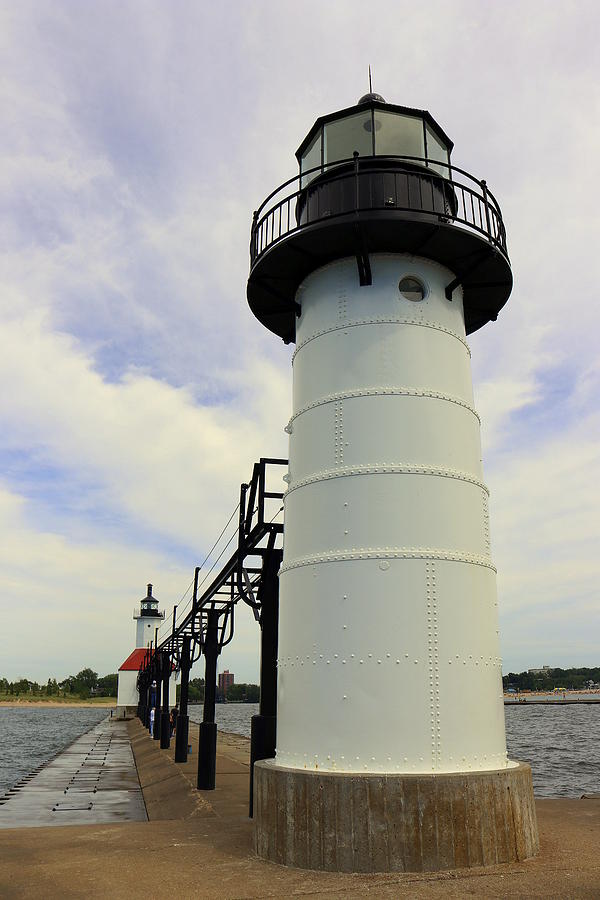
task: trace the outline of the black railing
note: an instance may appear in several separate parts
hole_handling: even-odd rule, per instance
[[[133,614],[134,618],[149,617],[165,619],[165,613],[158,610],[158,608],[154,609],[145,609],[141,607],[134,607]]]
[[[250,249],[252,267],[266,251],[283,239],[309,226],[350,214],[382,211],[412,215],[446,224],[456,223],[481,236],[506,255],[506,234],[499,205],[484,181],[480,181],[461,169],[436,161],[434,169],[429,159],[407,156],[355,157],[316,167],[290,179],[272,192],[253,215]]]
[[[254,466],[250,483],[241,485],[240,502],[211,551],[215,550],[239,509],[238,523],[233,525],[233,533],[205,577],[206,581],[237,533],[238,546],[205,590],[199,580],[200,567],[195,568],[191,609],[178,610],[179,604],[174,607],[169,631],[161,640],[157,628],[153,647],[147,650],[137,681],[139,696],[138,714],[145,725],[150,727],[150,710],[154,709],[154,738],[160,737],[160,749],[168,749],[170,740],[169,705],[169,680],[173,670],[179,670],[182,676],[179,713],[177,717],[176,762],[187,762],[189,719],[187,710],[190,668],[203,654],[205,659],[205,692],[203,721],[200,725],[198,759],[198,788],[212,790],[215,786],[217,728],[214,719],[218,655],[234,636],[234,610],[240,600],[249,605],[261,627],[261,680],[259,714],[253,718],[251,741],[251,772],[254,761],[275,756],[275,732],[277,665],[278,573],[282,557],[281,541],[284,524],[274,521],[282,511],[283,490],[267,490],[267,472],[289,465],[287,459],[261,458]],[[276,506],[276,512],[268,519],[267,506]]]

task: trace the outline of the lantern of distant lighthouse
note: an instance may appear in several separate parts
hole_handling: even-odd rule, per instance
[[[291,865],[338,870],[432,869],[483,864],[531,856],[538,846],[529,767],[507,759],[497,618],[496,573],[490,553],[487,488],[482,473],[479,417],[474,405],[467,335],[495,318],[511,292],[512,279],[500,209],[486,184],[452,166],[452,143],[428,112],[391,105],[371,93],[353,107],[318,119],[298,150],[300,176],[267,199],[253,219],[248,300],[257,319],[287,342],[295,342],[284,553],[280,577],[277,758],[255,766],[256,837],[259,855]]]
[[[147,595],[140,602],[140,607],[134,611],[133,617],[136,622],[136,648],[145,648],[149,646],[155,635],[155,629],[163,623],[165,616],[164,612],[160,613],[158,600],[153,595],[153,588],[152,584],[147,584]]]

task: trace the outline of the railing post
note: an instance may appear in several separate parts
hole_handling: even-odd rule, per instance
[[[485,179],[480,182],[482,189],[483,195],[487,229],[488,237],[490,243],[493,243],[492,235],[491,230],[491,223],[487,190],[487,185]]]
[[[263,570],[257,598],[260,602],[261,611],[260,702],[258,715],[252,717],[251,730],[249,817],[253,817],[253,784],[254,764],[257,760],[274,758],[276,745],[277,682],[278,626],[279,600],[279,580],[278,573],[282,559],[282,549],[273,549],[263,558]]]
[[[169,685],[172,672],[171,658],[167,651],[163,651],[161,668],[162,676],[162,706],[160,732],[160,749],[168,749],[170,746],[170,710]]]
[[[215,790],[217,727],[214,720],[215,714],[217,661],[219,653],[218,636],[218,612],[214,609],[209,611],[206,635],[203,651],[205,658],[205,695],[203,713],[203,720],[199,727],[198,778],[197,785],[200,790]]]
[[[251,235],[251,248],[250,246],[251,266],[258,255],[257,234],[258,211],[254,211],[252,220]]]
[[[176,726],[175,756],[174,758],[176,763],[183,763],[187,762],[189,723],[188,708],[189,676],[191,665],[191,637],[185,636],[182,641],[181,656],[181,682],[180,703]]]

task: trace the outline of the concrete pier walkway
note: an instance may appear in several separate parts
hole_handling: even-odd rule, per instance
[[[0,828],[5,829],[52,826],[97,824],[148,820],[126,722],[108,717],[76,740],[33,774],[24,778],[0,799]]]
[[[0,897],[5,900],[34,900],[38,898],[131,900],[166,897],[230,900],[234,898],[289,898],[293,896],[328,898],[418,898],[447,900],[468,897],[493,898],[596,900],[600,895],[600,800],[537,800],[541,845],[539,857],[521,863],[437,873],[341,874],[290,869],[258,859],[253,852],[252,822],[247,818],[249,742],[240,736],[219,734],[216,791],[195,791],[197,756],[197,727],[191,727],[192,756],[184,766],[173,763],[173,749],[162,752],[136,720],[127,723],[150,821],[56,828],[0,830]]]

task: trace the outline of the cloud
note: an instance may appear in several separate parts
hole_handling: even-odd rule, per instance
[[[114,626],[129,621],[135,600],[143,595],[145,582],[158,575],[164,591],[178,590],[188,573],[165,555],[101,539],[96,533],[90,542],[39,528],[35,507],[0,484],[0,525],[3,537],[0,547],[0,563],[3,595],[2,628],[6,643],[3,647],[3,670],[9,677],[21,672],[33,678],[63,677],[88,665],[100,672],[114,671],[130,651],[133,635],[133,624],[129,628]]]
[[[264,453],[264,431],[276,433],[275,422],[285,420],[287,387],[279,371],[266,361],[253,361],[244,366],[244,373],[225,373],[230,394],[227,405],[197,406],[189,389],[177,388],[132,369],[116,384],[104,380],[71,336],[49,332],[36,316],[7,324],[0,335],[0,379],[7,390],[1,411],[8,433],[7,446],[28,444],[76,477],[86,477],[98,485],[113,507],[118,508],[132,521],[152,522],[152,528],[192,549],[211,538],[213,515],[219,521],[236,499],[238,485],[254,459]],[[198,516],[198,506],[212,511],[209,520]],[[278,453],[286,442],[279,438]],[[201,493],[191,486],[201,486]]]
[[[533,665],[528,646],[550,663],[590,657],[589,628],[594,603],[597,409],[600,260],[592,242],[599,225],[592,173],[599,146],[595,3],[580,2],[568,17],[543,2],[491,4],[439,0],[425,7],[375,0],[365,29],[364,3],[307,1],[299,18],[296,5],[266,2],[215,6],[135,0],[99,4],[24,1],[1,10],[3,142],[0,186],[3,202],[0,308],[0,501],[8,540],[0,573],[0,598],[20,635],[29,634],[32,675],[58,674],[89,663],[112,671],[131,643],[130,609],[150,580],[169,606],[183,593],[193,569],[225,522],[255,457],[287,452],[282,428],[290,413],[290,352],[252,318],[245,301],[250,219],[263,197],[295,172],[294,151],[318,115],[352,104],[366,89],[368,63],[374,64],[374,87],[391,101],[430,110],[455,141],[455,162],[486,179],[504,211],[515,280],[513,295],[496,323],[471,336],[476,403],[482,416],[485,473],[492,489],[492,532],[498,568],[506,659]],[[256,629],[244,617],[227,663],[244,681],[257,678]],[[4,665],[24,672],[22,653],[2,647]]]

